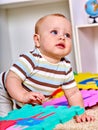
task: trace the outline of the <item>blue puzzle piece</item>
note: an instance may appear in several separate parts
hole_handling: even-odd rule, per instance
[[[40,124],[43,120],[31,118],[30,116],[30,118],[22,119],[17,121],[16,124],[19,125],[24,125],[29,126],[36,125]]]
[[[86,79],[78,83],[81,84],[87,84],[89,82],[95,82],[96,86],[98,86],[98,77],[96,77],[92,78]]]

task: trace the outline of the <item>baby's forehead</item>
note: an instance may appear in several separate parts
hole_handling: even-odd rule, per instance
[[[54,22],[58,20],[56,19],[60,19],[62,22],[62,20],[69,21],[64,17],[60,16],[50,15],[51,16],[47,16],[42,19],[42,23],[46,23],[45,22],[49,21],[53,22],[54,20]],[[50,22],[48,22],[48,23],[49,23]]]
[[[39,31],[43,31],[41,30],[48,28],[46,29],[51,28],[57,28],[61,26],[63,28],[67,26],[65,25],[70,26],[70,24],[69,20],[65,17],[59,16],[50,15],[45,17],[44,17],[39,20],[37,24],[38,33]]]
[[[67,24],[71,24],[70,23],[66,18],[58,16],[48,16],[43,19],[42,20],[40,23],[40,24],[39,28],[41,26],[46,27],[44,26],[50,27],[48,26],[53,27],[55,27],[53,26],[57,27],[62,25],[63,26]]]

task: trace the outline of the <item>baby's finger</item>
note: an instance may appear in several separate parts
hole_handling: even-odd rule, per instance
[[[42,104],[42,100],[39,95],[31,93],[30,96],[30,102],[37,102],[38,104]]]
[[[45,100],[45,96],[43,94],[36,92],[37,93],[33,92],[32,94],[40,100],[44,101]]]

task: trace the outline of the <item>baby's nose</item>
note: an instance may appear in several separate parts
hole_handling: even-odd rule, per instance
[[[63,40],[65,40],[65,36],[64,35],[60,35],[59,38]]]

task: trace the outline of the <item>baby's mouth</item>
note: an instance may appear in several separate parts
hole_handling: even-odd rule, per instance
[[[64,49],[65,47],[66,46],[62,43],[58,43],[60,44],[55,45],[61,49]]]

